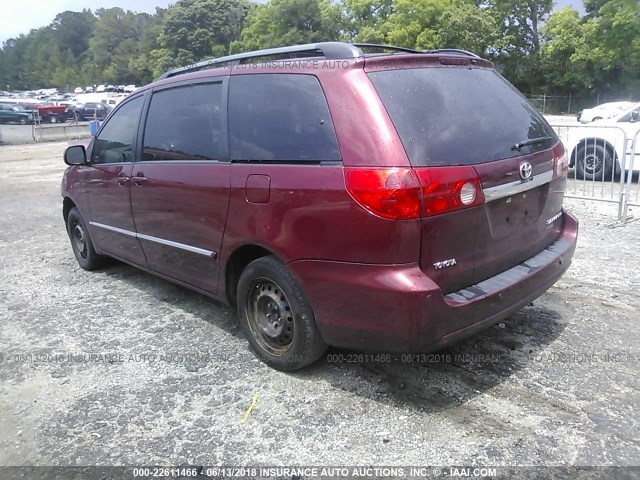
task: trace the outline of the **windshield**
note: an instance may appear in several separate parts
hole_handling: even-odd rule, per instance
[[[470,165],[514,157],[550,148],[558,141],[554,131],[530,103],[510,84],[493,70],[473,68],[447,67],[430,67],[432,68],[392,70],[369,73],[369,77],[381,98],[400,136],[411,163],[415,166],[438,165]],[[520,144],[522,148],[512,148]]]

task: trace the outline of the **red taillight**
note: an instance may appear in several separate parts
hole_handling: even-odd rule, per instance
[[[557,144],[552,150],[553,158],[553,179],[561,178],[563,176],[567,174],[569,167],[569,157],[561,141]]]
[[[423,189],[423,211],[426,216],[446,213],[482,204],[484,200],[482,188],[474,168],[470,166],[456,166],[452,167],[432,167],[415,169]]]
[[[415,169],[407,168],[345,168],[345,172],[347,188],[352,197],[365,208],[380,217],[397,220],[414,219],[422,215],[426,216],[442,214],[478,205],[484,203],[484,197],[480,183],[474,168],[469,166],[458,167],[428,167]]]
[[[400,220],[418,218],[420,214],[420,186],[412,168],[345,168],[345,172],[347,188],[352,197],[365,208],[378,216],[389,219]]]

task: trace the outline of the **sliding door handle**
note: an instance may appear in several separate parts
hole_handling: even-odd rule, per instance
[[[132,179],[135,184],[139,186],[148,181],[148,178],[141,176],[136,176],[132,177]]]

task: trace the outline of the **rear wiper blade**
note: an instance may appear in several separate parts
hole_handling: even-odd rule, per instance
[[[553,137],[547,136],[546,137],[542,137],[530,139],[517,143],[510,148],[514,150],[520,151],[522,147],[529,146],[539,144],[553,139]]]

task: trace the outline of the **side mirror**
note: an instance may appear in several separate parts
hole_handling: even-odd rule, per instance
[[[638,122],[636,121],[640,120],[640,110],[634,110],[636,111],[632,111],[630,117],[631,122]]]
[[[84,145],[75,145],[67,148],[64,154],[64,160],[67,165],[81,165],[86,164],[86,151]]]

